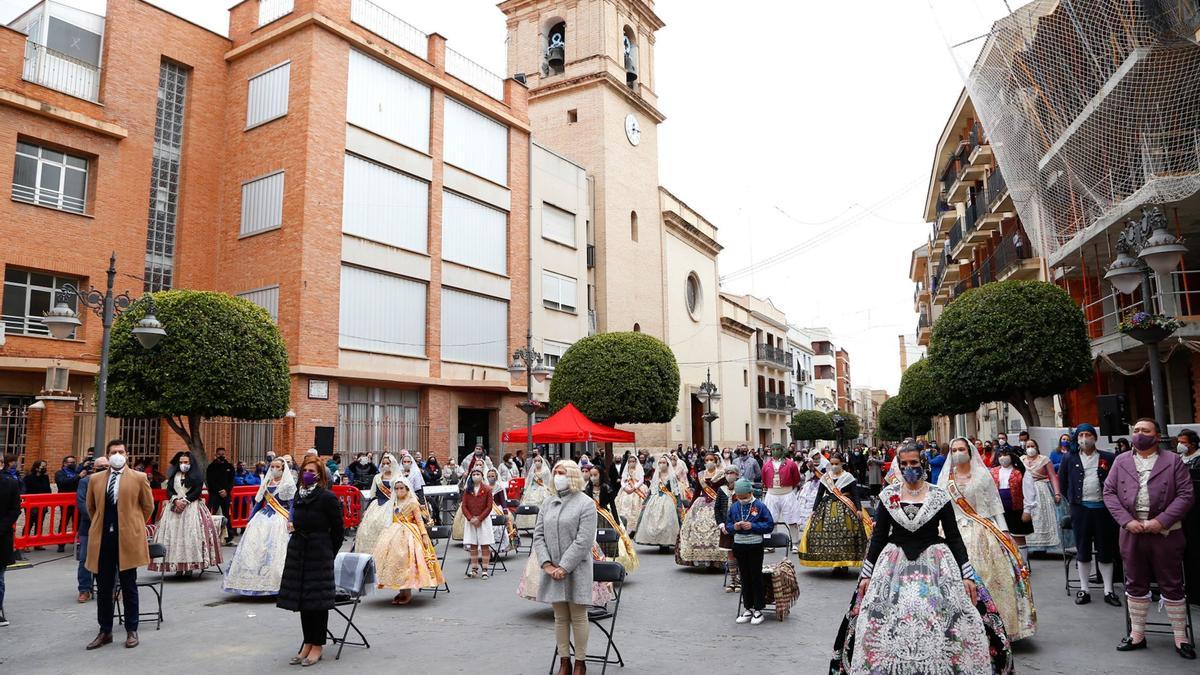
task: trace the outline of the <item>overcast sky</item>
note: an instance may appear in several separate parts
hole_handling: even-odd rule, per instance
[[[852,384],[896,391],[900,377],[898,335],[906,335],[916,358],[912,285],[907,276],[911,250],[927,239],[922,206],[937,139],[961,88],[961,81],[929,3],[917,0],[868,0],[847,4],[775,1],[657,0],[654,8],[666,24],[656,43],[658,102],[667,119],[660,133],[660,182],[719,227],[721,274],[732,274],[789,249],[799,249],[788,259],[727,281],[727,290],[771,298],[796,326],[828,325],[851,356]],[[374,0],[422,30],[445,35],[452,46],[498,73],[507,73],[504,18],[493,0]],[[228,0],[152,0],[157,5],[225,34]],[[6,22],[34,3],[30,0],[0,0],[0,18]],[[102,14],[104,0],[67,0],[68,4]]]

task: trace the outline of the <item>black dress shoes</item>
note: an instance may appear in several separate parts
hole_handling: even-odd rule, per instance
[[[86,647],[86,650],[93,650],[113,642],[113,637],[111,633],[100,632]]]
[[[1077,592],[1076,597],[1074,601],[1076,605],[1080,605],[1089,604],[1091,601],[1091,597],[1089,592],[1081,590]]]
[[[1183,658],[1190,660],[1196,659],[1196,654],[1195,647],[1190,643],[1185,642],[1175,648],[1176,652]]]
[[[1113,592],[1109,592],[1104,594],[1104,602],[1110,606],[1119,607],[1123,606],[1121,602],[1117,595]]]
[[[1147,647],[1147,643],[1145,637],[1139,642],[1133,642],[1132,638],[1127,636],[1128,637],[1123,638],[1116,648],[1118,651],[1125,652],[1146,649]]]

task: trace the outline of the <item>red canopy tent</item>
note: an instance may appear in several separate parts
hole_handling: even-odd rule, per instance
[[[552,416],[532,427],[533,441],[537,443],[557,443],[596,442],[635,443],[635,434],[596,423],[588,419],[572,404],[568,404]],[[520,428],[507,431],[502,434],[502,441],[512,443],[527,442],[527,428]]]

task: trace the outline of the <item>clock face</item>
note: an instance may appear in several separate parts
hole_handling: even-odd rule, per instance
[[[635,116],[630,112],[625,119],[625,131],[628,141],[634,146],[638,146],[640,142],[640,137],[641,133],[640,126]]]

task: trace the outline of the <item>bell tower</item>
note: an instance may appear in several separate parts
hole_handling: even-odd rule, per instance
[[[653,0],[506,0],[498,5],[507,17],[509,75],[523,74],[529,87],[529,112],[534,141],[583,166],[595,180],[594,221],[591,226],[596,248],[595,288],[589,291],[589,308],[596,311],[599,332],[642,331],[661,339],[665,337],[663,239],[657,156],[657,127],[665,119],[656,106],[654,55],[655,34],[664,24],[653,11]]]

